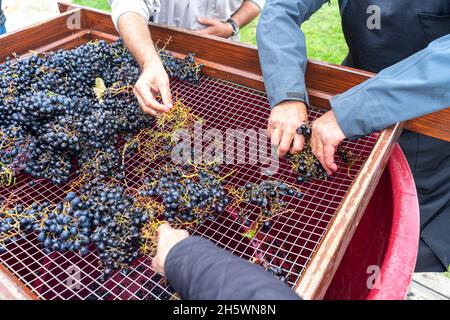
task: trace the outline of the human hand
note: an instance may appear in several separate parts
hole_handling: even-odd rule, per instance
[[[203,17],[198,17],[197,20],[199,23],[207,26],[206,28],[198,31],[198,33],[203,34],[212,35],[224,38],[229,38],[233,33],[233,27],[229,23],[214,19],[205,18]]]
[[[313,153],[320,162],[322,166],[330,176],[337,171],[338,167],[334,160],[334,156],[340,143],[345,139],[345,136],[337,121],[333,110],[326,113],[312,123],[311,147]]]
[[[172,105],[172,97],[169,84],[169,78],[158,56],[149,63],[143,66],[141,75],[135,85],[133,91],[143,111],[152,115],[155,116],[160,112],[168,112]],[[156,99],[160,95],[163,103],[159,103]]]
[[[269,137],[270,137],[272,146],[278,147],[278,154],[280,157],[286,155],[288,152],[292,154],[298,153],[302,151],[304,146],[304,137],[295,131],[308,119],[306,106],[303,102],[297,101],[284,101],[272,109],[269,119],[267,132]]]
[[[189,233],[185,230],[178,230],[171,227],[168,223],[164,223],[157,230],[158,234],[158,238],[157,251],[156,255],[152,261],[152,267],[158,272],[164,275],[165,273],[165,263],[167,256],[170,251],[176,244],[189,237]]]

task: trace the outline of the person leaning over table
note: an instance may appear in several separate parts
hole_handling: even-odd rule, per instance
[[[372,78],[340,95],[333,97],[330,102],[332,110],[313,122],[311,143],[313,152],[330,175],[338,169],[334,159],[338,145],[345,139],[356,139],[394,124],[447,108],[450,104],[450,0],[346,0],[340,2],[342,25],[349,52],[344,65],[380,73]],[[261,16],[257,31],[257,41],[265,84],[272,109],[267,130],[273,145],[279,146],[279,155],[302,151],[304,139],[296,134],[296,130],[307,117],[308,100],[304,77],[307,59],[304,35],[299,26],[328,1],[322,0],[268,0]],[[421,224],[421,234],[416,271],[444,271],[450,263],[450,143],[409,131],[404,129],[399,142],[407,158],[415,179],[420,204]]]
[[[159,227],[158,234],[157,254],[152,261],[153,269],[164,275],[176,292],[180,294],[181,299],[188,300],[297,300],[302,299],[285,284],[271,275],[260,266],[253,264],[218,247],[208,240],[197,236],[190,237],[187,231],[174,229],[167,222]]]
[[[244,26],[258,16],[266,0],[110,0],[113,22],[128,48],[142,68],[142,74],[135,85],[134,92],[142,109],[151,115],[155,115],[159,112],[167,112],[172,105],[172,98],[169,85],[169,80],[153,44],[147,24],[151,19],[158,23],[197,31],[201,34],[207,34],[227,38],[238,39],[239,28]],[[163,103],[158,103],[155,98],[160,95]]]
[[[2,0],[0,0],[0,35],[5,34],[6,32],[5,24],[6,20],[5,16],[2,9]]]

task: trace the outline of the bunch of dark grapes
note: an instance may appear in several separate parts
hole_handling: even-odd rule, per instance
[[[36,179],[45,178],[56,184],[61,184],[67,181],[75,168],[80,168],[90,175],[111,176],[120,166],[120,157],[117,146],[118,140],[129,137],[152,124],[154,120],[142,111],[131,90],[140,75],[140,68],[124,45],[121,39],[111,44],[101,41],[91,42],[71,50],[61,50],[45,55],[36,55],[23,59],[9,59],[0,66],[0,185],[9,185],[12,176],[22,171]],[[178,77],[182,80],[197,82],[201,69],[191,54],[185,59],[172,60],[173,56],[166,52],[161,57],[163,61],[170,60],[166,65],[172,66],[175,60],[177,72],[170,72],[171,76]],[[100,81],[104,86],[100,99],[94,89]]]
[[[292,154],[287,155],[287,158],[291,165],[294,171],[298,174],[297,178],[297,182],[300,183],[308,182],[315,179],[324,180],[328,179],[328,175],[318,160],[313,153],[311,148],[310,141],[311,133],[312,133],[310,124],[304,123],[297,129],[297,133],[305,137],[305,142],[304,149],[300,153],[292,155]]]
[[[304,149],[300,153],[292,155],[290,153],[287,157],[288,161],[290,162],[293,169],[298,175],[297,178],[297,182],[300,183],[308,182],[315,179],[324,180],[328,179],[328,174],[323,168],[319,161],[312,152],[310,144],[305,144]]]
[[[68,192],[63,200],[55,205],[44,202],[43,204],[35,203],[26,208],[20,203],[12,209],[0,211],[0,253],[5,252],[7,244],[30,232],[35,232],[46,253],[71,251],[83,255],[88,254],[90,243],[94,245],[103,264],[103,281],[115,270],[120,268],[125,274],[129,267],[141,255],[141,229],[149,218],[144,209],[135,206],[135,198],[125,194],[123,187],[103,184],[97,180],[93,180],[83,189],[88,193],[80,197],[75,192]]]
[[[305,123],[304,123],[296,130],[297,134],[302,135],[307,139],[309,139],[311,136],[312,131],[310,125]]]
[[[38,233],[37,240],[41,242],[45,248],[45,252],[49,253],[53,251],[63,252],[68,251],[75,252],[85,256],[88,252],[88,246],[90,242],[91,226],[91,220],[88,212],[86,203],[73,192],[69,192],[66,196],[63,202],[58,203],[54,208],[47,212],[42,220],[38,229]]]
[[[287,195],[301,199],[303,195],[301,192],[282,182],[274,180],[269,181],[264,181],[258,184],[248,183],[244,186],[238,188],[238,192],[243,198],[244,202],[251,204],[260,209],[260,219],[263,220],[262,225],[262,230],[267,231],[270,229],[271,225],[270,219],[277,213],[281,211],[286,207],[286,202],[281,198],[286,195]],[[250,226],[249,220],[244,219],[244,223],[246,226]]]
[[[170,53],[166,51],[161,51],[160,56],[164,67],[169,77],[174,77],[179,79],[183,81],[187,81],[195,84],[199,82],[202,69],[204,65],[202,64],[198,64],[195,60],[195,53],[189,53],[184,59],[180,59],[175,57]]]
[[[147,190],[141,192],[141,196],[154,197],[158,197],[162,202],[165,208],[164,219],[170,223],[179,220],[187,222],[191,222],[195,221],[200,223],[207,219],[211,219],[223,213],[229,201],[224,188],[224,184],[219,175],[220,171],[218,167],[201,168],[195,168],[188,165],[181,167],[170,167],[153,172],[152,176],[147,179],[148,186]],[[150,183],[154,181],[157,183]]]
[[[129,267],[140,255],[141,238],[140,235],[141,229],[149,218],[144,209],[135,206],[135,202],[134,198],[126,194],[121,186],[110,186],[99,183],[94,183],[95,185],[86,202],[87,209],[90,213],[89,216],[94,227],[91,237],[92,242],[94,243],[103,265],[103,279],[108,278],[114,270],[121,269],[125,275],[129,269]]]
[[[33,220],[34,216],[25,215],[22,205],[17,205],[17,207],[12,209],[4,209],[0,211],[0,253],[6,252],[6,246],[8,243],[16,241],[19,237],[21,232],[21,218],[24,225],[29,225],[28,219]],[[32,227],[28,226],[25,228],[28,229]],[[20,214],[22,218],[19,217]]]
[[[45,202],[41,204],[35,203],[28,207],[18,203],[13,209],[6,210],[0,213],[0,242],[5,245],[21,236],[30,232],[35,232],[37,235],[37,239],[42,245],[46,253],[50,253],[54,251],[61,252],[70,251],[79,253],[82,255],[88,254],[88,246],[90,242],[91,224],[85,204],[75,193],[69,192],[63,201],[55,205]]]

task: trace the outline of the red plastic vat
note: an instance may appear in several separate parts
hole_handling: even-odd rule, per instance
[[[391,157],[361,221],[327,292],[325,299],[364,299],[368,300],[381,299],[405,299],[412,277],[416,261],[419,239],[419,205],[413,177],[405,157],[398,144],[394,149]]]

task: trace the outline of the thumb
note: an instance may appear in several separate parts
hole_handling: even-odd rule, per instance
[[[331,145],[327,145],[325,146],[324,147],[324,161],[327,167],[333,171],[334,172],[336,172],[338,169],[337,165],[334,160],[334,157],[336,149]]]
[[[202,17],[198,17],[197,20],[200,24],[206,25],[210,26],[215,24],[217,22],[213,19]]]
[[[170,89],[170,87],[168,83],[164,82],[165,83],[160,84],[159,90],[162,98],[163,104],[170,108],[172,107],[172,95]]]

